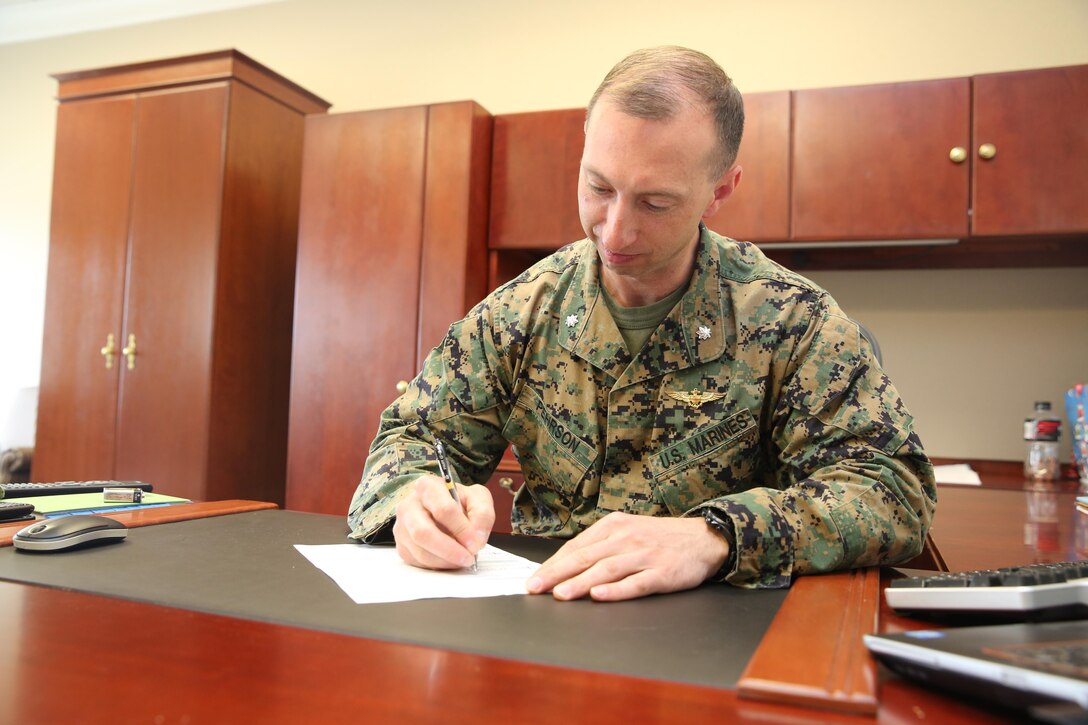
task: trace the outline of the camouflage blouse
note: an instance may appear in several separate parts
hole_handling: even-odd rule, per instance
[[[857,327],[824,290],[766,258],[754,245],[735,242],[703,229],[690,287],[637,355],[631,356],[602,298],[595,247],[586,240],[564,247],[491,294],[451,328],[405,393],[385,410],[348,515],[353,537],[370,543],[388,536],[398,501],[421,472],[437,473],[432,436],[441,436],[460,481],[485,483],[510,443],[526,479],[516,498],[511,522],[517,533],[570,538],[613,510],[653,516],[693,516],[710,506],[734,528],[737,560],[726,581],[739,586],[786,587],[794,575],[908,560],[920,551],[937,501],[932,468],[912,427],[912,418]]]

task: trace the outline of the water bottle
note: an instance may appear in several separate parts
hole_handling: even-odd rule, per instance
[[[1033,413],[1024,423],[1024,439],[1028,444],[1024,467],[1025,477],[1030,480],[1043,481],[1057,480],[1060,476],[1059,443],[1061,420],[1051,412],[1051,403],[1047,401],[1036,401]]]

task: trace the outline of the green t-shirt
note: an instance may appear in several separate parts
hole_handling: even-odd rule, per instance
[[[688,286],[686,282],[660,301],[641,307],[624,307],[619,305],[609,294],[602,284],[601,288],[605,303],[611,314],[632,357],[636,355],[679,300],[683,297]]]

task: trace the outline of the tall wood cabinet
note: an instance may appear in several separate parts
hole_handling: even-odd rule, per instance
[[[33,476],[36,480],[137,479],[153,483],[156,491],[197,499],[245,498],[283,502],[293,293],[304,116],[325,111],[329,104],[234,50],[196,56],[59,75],[59,101],[41,385]]]
[[[487,218],[492,118],[482,107],[469,101],[425,106],[329,115],[307,119],[303,175],[291,391],[287,508],[344,515],[358,482],[383,409],[397,397],[400,387],[415,376],[428,352],[443,339],[448,326],[485,295]]]

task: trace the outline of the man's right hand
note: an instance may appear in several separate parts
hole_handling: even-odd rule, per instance
[[[397,506],[393,533],[398,553],[405,562],[418,567],[432,569],[454,569],[472,566],[475,557],[486,543],[495,519],[494,503],[490,491],[483,485],[464,486],[457,484],[460,503],[454,500],[442,478],[427,473],[412,483],[413,492]]]

